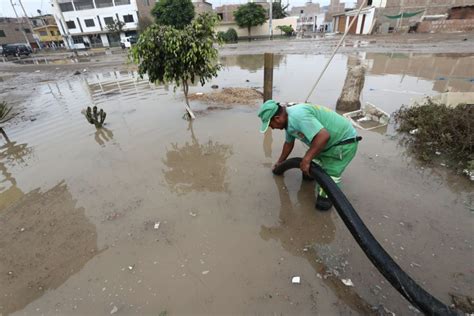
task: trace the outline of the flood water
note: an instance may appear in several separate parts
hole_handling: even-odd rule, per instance
[[[411,314],[415,311],[381,276],[362,252],[334,210],[324,213],[314,211],[314,183],[302,182],[300,172],[290,171],[283,177],[272,176],[270,167],[278,158],[284,137],[278,130],[260,136],[256,105],[241,105],[225,111],[205,111],[207,105],[196,103],[191,106],[204,110],[193,123],[183,120],[183,99],[180,92],[139,79],[133,70],[110,70],[98,69],[79,76],[64,76],[36,84],[24,83],[25,97],[19,104],[24,109],[21,118],[6,124],[0,151],[1,188],[0,197],[0,315],[56,314],[108,314],[117,307],[117,314],[159,314],[165,311],[170,315],[197,314],[369,314],[372,306],[382,305],[398,314]],[[413,159],[393,136],[378,133],[359,131],[364,138],[357,155],[345,174],[343,190],[377,239],[401,266],[428,291],[446,303],[450,303],[448,293],[455,292],[467,295],[473,292],[473,186],[467,179],[439,166],[423,166]],[[333,108],[344,83],[347,66],[359,60],[368,67],[362,98],[391,113],[412,99],[447,91],[474,92],[474,56],[378,54],[365,53],[357,56],[337,55],[310,101]],[[303,101],[328,57],[321,55],[277,55],[275,59],[274,98],[280,101]],[[226,66],[212,83],[224,87],[262,87],[263,56],[241,55],[224,57],[220,60]],[[106,127],[98,130],[87,122],[80,110],[95,104],[107,112]],[[209,87],[193,86],[190,93],[211,91]],[[304,147],[298,143],[293,156],[302,156]],[[355,287],[347,287],[340,281],[350,277]],[[292,276],[301,276],[301,284],[291,284]],[[12,92],[2,89],[1,96],[7,99]]]

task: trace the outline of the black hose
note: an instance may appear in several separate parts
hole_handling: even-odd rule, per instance
[[[376,240],[358,215],[349,201],[332,179],[320,166],[312,163],[310,169],[310,174],[324,190],[334,205],[339,215],[359,245],[373,264],[392,285],[412,304],[424,313],[428,315],[462,315],[462,314],[444,304],[427,292],[405,273]],[[301,158],[291,158],[278,165],[272,173],[280,175],[289,169],[300,167]]]

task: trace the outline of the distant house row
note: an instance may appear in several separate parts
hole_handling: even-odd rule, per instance
[[[353,34],[366,34],[396,32],[405,32],[415,30],[422,32],[466,31],[474,29],[474,0],[357,0],[357,4],[348,8],[345,3],[338,0],[331,0],[329,5],[323,6],[310,0],[304,6],[292,6],[286,18],[272,21],[273,34],[280,34],[278,27],[282,25],[291,25],[296,32],[303,35],[322,32],[330,32],[341,33],[346,31],[351,23],[355,19],[348,31]],[[141,28],[153,20],[151,12],[156,0],[50,0],[53,14],[26,19],[22,18],[0,18],[0,44],[24,42],[28,41],[32,47],[73,47],[77,48],[118,46],[121,39],[137,34]],[[234,4],[224,5],[213,8],[212,4],[204,0],[193,0],[196,13],[215,12],[222,20],[217,30],[224,31],[233,27],[241,38],[247,36],[247,30],[238,28],[234,19],[234,12],[243,4]],[[269,36],[269,22],[252,29],[252,36]],[[123,24],[122,31],[118,34],[109,30],[108,25],[120,20]],[[268,11],[271,1],[275,2],[279,0],[248,0],[262,6]],[[364,2],[364,7],[358,15],[358,9]]]

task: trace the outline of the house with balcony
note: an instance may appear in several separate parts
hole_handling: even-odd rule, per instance
[[[29,18],[33,27],[33,31],[39,40],[43,47],[50,47],[52,48],[61,47],[64,45],[62,36],[57,25],[55,20],[53,16],[49,14],[45,15],[37,16]]]
[[[135,0],[52,0],[52,6],[55,18],[62,36],[68,39],[69,45],[77,49],[93,47],[101,47],[120,46],[120,39],[137,34],[139,13],[137,5]],[[110,30],[108,26],[117,23],[117,21],[123,22],[123,26],[120,32],[114,32]]]

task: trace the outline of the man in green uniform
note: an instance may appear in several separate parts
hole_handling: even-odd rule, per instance
[[[258,115],[262,121],[260,132],[264,133],[268,128],[286,130],[286,139],[279,159],[273,168],[287,159],[293,149],[295,139],[299,139],[309,147],[300,165],[301,170],[308,176],[311,160],[320,165],[338,185],[341,181],[341,175],[356,153],[360,138],[349,120],[329,109],[321,106],[309,104],[299,104],[289,107],[283,107],[273,100],[267,100],[260,108]],[[317,197],[315,207],[320,210],[329,210],[333,204],[321,188],[316,188]]]

